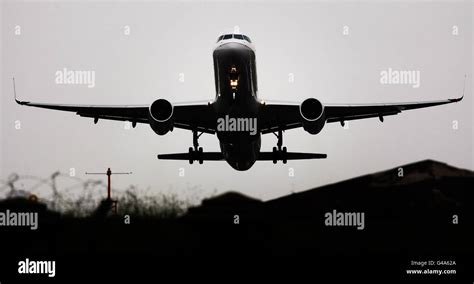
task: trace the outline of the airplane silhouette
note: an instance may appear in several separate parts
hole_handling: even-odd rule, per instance
[[[128,121],[135,127],[137,123],[148,124],[157,135],[164,135],[176,128],[191,130],[193,134],[193,145],[187,153],[163,154],[158,155],[158,159],[179,160],[187,160],[191,163],[196,162],[224,160],[235,169],[240,171],[249,170],[256,161],[281,161],[285,163],[289,160],[326,158],[327,154],[289,152],[283,145],[283,131],[301,127],[307,132],[313,135],[318,134],[327,123],[339,122],[344,127],[345,121],[370,118],[378,118],[382,123],[385,116],[395,115],[404,111],[458,102],[463,99],[465,93],[459,98],[435,101],[381,104],[346,105],[323,104],[317,98],[309,98],[297,103],[283,103],[260,100],[258,96],[255,47],[248,36],[241,34],[224,34],[219,37],[213,53],[216,96],[210,101],[182,104],[170,102],[164,99],[158,99],[150,105],[127,105],[117,106],[46,104],[18,100],[14,89],[15,99],[17,104],[49,109],[74,112],[83,117],[93,118],[95,124],[100,119]],[[199,147],[198,139],[203,133],[216,134],[220,144],[221,152],[204,152],[202,147]],[[271,133],[277,137],[277,143],[272,152],[261,152],[261,135]]]

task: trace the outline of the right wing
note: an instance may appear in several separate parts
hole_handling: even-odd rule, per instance
[[[424,108],[447,104],[461,101],[463,97],[458,98],[442,100],[421,102],[401,103],[375,104],[345,105],[325,105],[326,120],[328,123],[335,122],[342,122],[348,120],[354,120],[377,117],[381,119],[385,116],[395,115],[403,111]]]
[[[463,96],[459,98],[424,102],[398,103],[376,104],[343,105],[335,104],[324,104],[326,123],[339,122],[344,124],[344,121],[371,118],[378,118],[382,120],[385,116],[395,115],[403,111],[423,108],[459,102],[463,99]],[[279,130],[285,130],[302,127],[301,115],[300,112],[300,103],[266,103],[261,114],[260,120],[262,133],[265,134],[275,132]]]

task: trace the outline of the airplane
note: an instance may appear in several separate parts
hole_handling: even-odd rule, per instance
[[[321,132],[326,123],[340,123],[343,127],[346,121],[371,118],[377,118],[383,123],[384,117],[395,115],[403,111],[459,102],[463,99],[464,94],[458,98],[433,101],[402,103],[347,105],[324,104],[314,97],[310,97],[300,102],[291,103],[273,102],[259,99],[258,94],[256,63],[256,50],[250,38],[246,35],[238,33],[230,33],[219,36],[213,52],[214,77],[216,94],[212,101],[192,103],[172,103],[167,100],[160,98],[149,105],[126,105],[116,106],[48,104],[17,100],[14,78],[13,80],[15,101],[21,105],[56,110],[73,112],[82,117],[92,118],[95,124],[101,119],[131,122],[134,129],[138,123],[148,124],[155,133],[161,136],[171,132],[175,128],[190,130],[193,135],[193,145],[187,153],[159,154],[157,159],[172,160],[188,160],[191,165],[195,160],[201,164],[205,161],[214,161],[225,160],[234,170],[243,171],[250,169],[256,161],[271,161],[275,164],[280,161],[286,164],[288,160],[313,159],[327,159],[327,154],[290,152],[283,145],[283,131],[301,127],[310,134],[315,135]],[[197,141],[203,133],[216,135],[220,143],[220,152],[204,152]],[[253,133],[247,129],[238,129],[230,123],[229,129],[219,129],[219,122],[224,118],[233,118],[244,126],[246,121],[256,120],[257,131]],[[271,133],[277,137],[277,143],[272,152],[261,152],[261,136]]]

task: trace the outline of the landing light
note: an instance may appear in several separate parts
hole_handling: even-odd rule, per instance
[[[230,69],[229,79],[232,90],[236,90],[238,85],[239,78],[239,74],[237,69],[236,66],[232,65]]]

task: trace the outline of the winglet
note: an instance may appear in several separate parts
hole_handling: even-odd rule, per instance
[[[28,103],[28,102],[21,101],[17,99],[16,88],[15,82],[15,78],[13,76],[13,82],[14,98],[16,103],[22,105],[24,105]]]
[[[459,98],[451,99],[448,101],[453,102],[458,102],[462,100],[464,96],[465,92],[465,86],[467,75],[466,73],[465,75],[463,88],[463,92],[461,97]]]
[[[13,86],[14,94],[14,98],[17,103],[19,103],[18,99],[17,101],[16,90],[15,83],[15,79],[13,76]]]

